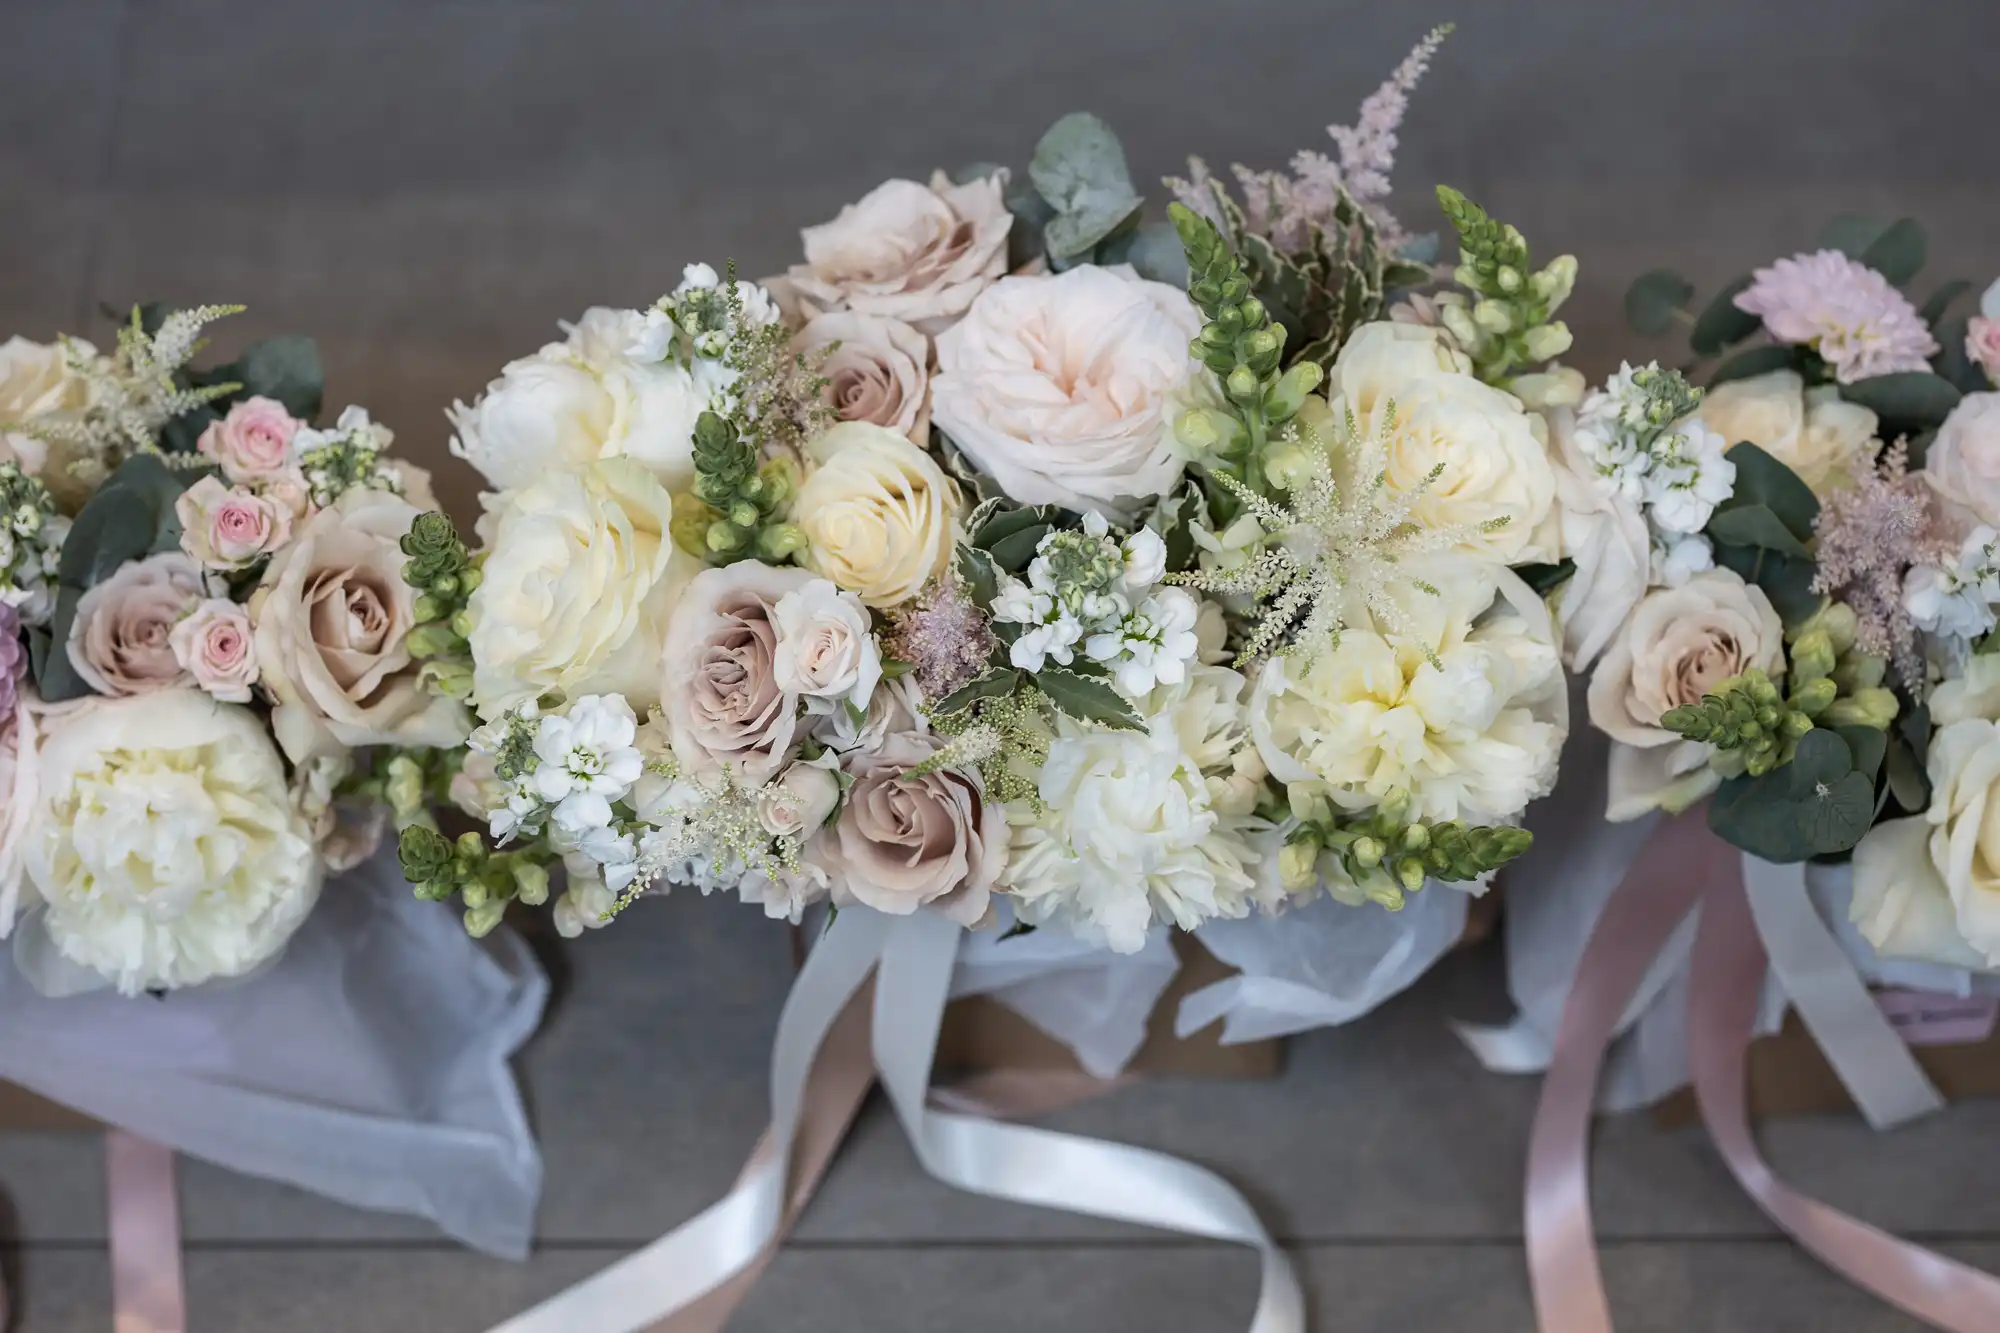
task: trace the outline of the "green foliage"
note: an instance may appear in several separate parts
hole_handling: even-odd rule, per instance
[[[423,825],[409,825],[398,836],[398,860],[418,899],[446,902],[455,896],[463,900],[465,929],[477,939],[490,932],[501,921],[509,902],[517,900],[528,906],[540,906],[548,901],[549,875],[535,849],[500,852],[491,850],[480,833],[466,832],[454,841]]]
[[[1801,358],[1799,349],[1790,345],[1768,345],[1748,348],[1733,355],[1721,362],[1707,378],[1709,389],[1734,380],[1746,379],[1784,369],[1798,369]]]
[[[693,494],[706,508],[688,530],[676,524],[676,540],[699,543],[691,552],[719,565],[754,557],[770,563],[784,563],[805,546],[804,533],[786,520],[797,485],[793,473],[782,457],[760,466],[758,446],[732,418],[706,410],[696,419],[692,451],[696,472]]]
[[[1790,762],[1800,739],[1813,729],[1813,718],[1831,703],[1836,690],[1832,682],[1823,678],[1795,690],[1791,698],[1782,697],[1777,687],[1762,671],[1754,668],[1721,683],[1695,703],[1670,709],[1660,719],[1662,726],[1689,740],[1708,744],[1721,752],[1739,752],[1750,775],[1759,776]]]
[[[1476,374],[1485,381],[1505,388],[1517,374],[1552,360],[1568,350],[1572,340],[1566,325],[1553,317],[1573,291],[1577,268],[1573,256],[1560,256],[1538,271],[1532,271],[1529,248],[1519,230],[1494,218],[1458,191],[1439,185],[1437,192],[1440,204],[1460,236],[1460,261],[1453,278],[1471,297],[1470,305],[1441,299],[1440,318],[1471,357]]]
[[[1026,506],[1010,508],[1003,502],[990,502],[974,514],[975,523],[969,524],[972,547],[986,553],[1001,573],[1020,575],[1032,561],[1043,538],[1067,521],[1064,510],[1051,506]]]
[[[1713,356],[1756,333],[1763,325],[1760,317],[1740,309],[1734,303],[1736,297],[1749,288],[1753,280],[1746,275],[1729,284],[1715,295],[1697,317],[1690,335],[1690,347],[1699,356]]]
[[[472,663],[468,641],[471,628],[467,606],[481,574],[448,516],[434,510],[418,516],[398,544],[406,559],[402,570],[403,580],[418,592],[413,611],[418,622],[405,641],[412,655],[424,660],[419,677],[432,692],[461,701],[469,697],[472,685]]]
[[[1883,438],[1937,429],[1960,402],[1963,393],[1951,381],[1930,372],[1905,372],[1868,378],[1843,386],[1841,392],[1843,398],[1875,411],[1880,419]]]
[[[1927,259],[1927,238],[1921,224],[1905,216],[1884,229],[1868,244],[1859,257],[1862,263],[1880,273],[1892,284],[1901,287],[1908,285],[1922,269]]]
[[[1514,572],[1539,596],[1546,599],[1568,582],[1575,572],[1575,561],[1566,557],[1561,561],[1551,564],[1536,564],[1516,567]]]
[[[162,430],[162,447],[175,452],[192,452],[202,432],[233,405],[251,397],[264,397],[280,402],[293,417],[309,423],[315,420],[323,407],[324,371],[316,342],[307,336],[283,335],[252,344],[237,360],[206,369],[184,368],[177,377],[186,388],[219,395],[171,419]]]
[[[1031,675],[1034,685],[1062,712],[1080,721],[1095,723],[1116,729],[1141,730],[1144,724],[1131,705],[1108,684],[1074,670],[1056,666],[1045,666],[1042,670]]]
[[[1847,741],[1833,729],[1815,728],[1800,739],[1791,763],[1760,776],[1743,776],[1723,781],[1709,806],[1709,827],[1731,844],[1771,862],[1794,862],[1851,851],[1869,827],[1877,808],[1871,776],[1856,770],[1854,754]]]
[[[1686,305],[1693,297],[1695,289],[1690,281],[1672,269],[1656,269],[1641,275],[1628,288],[1624,301],[1627,323],[1634,331],[1646,336],[1662,336],[1671,330],[1677,319],[1686,318]]]
[[[1468,825],[1459,820],[1431,822],[1411,819],[1408,793],[1392,792],[1374,809],[1362,815],[1338,810],[1313,783],[1299,783],[1288,788],[1289,804],[1299,826],[1287,837],[1291,856],[1300,866],[1330,855],[1367,898],[1395,911],[1403,905],[1405,894],[1420,890],[1426,881],[1469,882],[1489,874],[1527,851],[1534,839],[1528,830],[1510,826]]]
[[[1144,201],[1134,187],[1121,143],[1107,124],[1089,112],[1076,112],[1060,118],[1043,136],[1029,161],[1028,176],[1053,213],[1041,230],[1044,250],[1052,266],[1059,270],[1090,261],[1097,246],[1136,220]]]
[[[1706,531],[1716,544],[1716,561],[1761,587],[1786,622],[1799,623],[1816,612],[1825,600],[1811,588],[1815,568],[1808,552],[1820,504],[1810,489],[1791,469],[1759,447],[1746,442],[1734,445],[1726,456],[1738,467],[1734,492],[1717,510]]]

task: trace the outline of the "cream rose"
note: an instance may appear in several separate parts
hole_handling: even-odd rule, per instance
[[[528,487],[554,471],[570,470],[595,459],[629,455],[646,465],[671,489],[684,489],[693,481],[692,432],[697,417],[733,373],[702,377],[672,361],[640,361],[628,352],[643,336],[645,318],[635,311],[599,307],[588,310],[562,343],[549,343],[533,356],[510,362],[474,404],[455,403],[449,415],[456,432],[450,451],[474,465],[498,492]]]
[[[794,339],[794,348],[807,355],[832,346],[820,372],[828,380],[827,398],[838,420],[865,422],[896,430],[921,447],[929,444],[929,343],[922,333],[898,320],[852,312],[835,312],[812,319]]]
[[[789,269],[790,281],[807,313],[847,310],[901,320],[933,336],[965,313],[980,292],[1005,273],[1011,216],[1003,201],[1003,177],[997,175],[957,185],[938,172],[927,186],[910,180],[890,180],[841,210],[834,220],[801,231],[805,262]]]
[[[864,711],[882,675],[880,652],[872,633],[869,613],[857,595],[837,589],[829,580],[815,579],[783,595],[772,612],[778,635],[773,665],[779,689],[805,699],[812,713],[827,713],[843,705]]]
[[[757,798],[757,813],[761,826],[774,837],[809,837],[825,824],[841,797],[840,781],[834,770],[839,758],[833,751],[824,751],[817,761],[799,761],[790,765],[776,782],[762,791]]]
[[[931,456],[891,429],[849,421],[835,426],[806,446],[809,474],[796,495],[792,513],[809,541],[803,558],[808,567],[873,607],[892,607],[913,599],[929,581],[945,572],[953,556],[960,493]]]
[[[1926,454],[1923,475],[1936,492],[1974,522],[2000,527],[2000,392],[1966,394],[1940,427]]]
[[[1302,419],[1332,445],[1336,429],[1351,411],[1357,430],[1384,443],[1386,484],[1397,491],[1418,494],[1413,506],[1416,519],[1430,526],[1463,528],[1466,548],[1512,564],[1556,561],[1561,541],[1555,470],[1533,420],[1514,396],[1486,385],[1459,369],[1461,359],[1438,329],[1385,321],[1358,328],[1332,367],[1325,406],[1312,401]]]
[[[27,871],[47,907],[34,921],[64,958],[104,976],[126,994],[242,975],[273,956],[305,919],[319,894],[321,871],[305,821],[293,805],[280,758],[257,715],[190,690],[173,690],[138,699],[104,701],[52,721],[40,751],[41,781]]]
[[[15,335],[0,345],[0,461],[15,460],[31,475],[43,472],[49,448],[45,442],[19,429],[26,425],[74,415],[88,405],[88,386],[72,370],[62,345],[42,345]],[[95,354],[88,343],[73,343],[83,355]]]
[[[780,686],[776,665],[780,634],[774,611],[786,596],[814,581],[805,570],[746,562],[704,570],[689,583],[667,626],[662,708],[675,755],[684,767],[701,773],[732,765],[752,786],[766,781],[790,759],[800,713],[800,696]]]
[[[659,666],[668,616],[700,562],[675,548],[668,534],[673,502],[665,489],[644,467],[630,459],[610,459],[546,476],[510,496],[495,515],[481,582],[469,601],[475,705],[488,718],[555,689],[572,698],[591,693],[621,693],[642,713],[660,698]]]
[[[462,742],[470,726],[464,709],[454,701],[431,694],[418,680],[418,665],[407,647],[407,634],[415,626],[414,591],[401,575],[405,560],[398,544],[420,512],[398,495],[358,487],[306,521],[293,542],[273,558],[248,606],[255,626],[256,663],[263,684],[275,701],[272,732],[294,765],[350,748],[388,744],[448,747]]]
[[[169,641],[175,624],[202,599],[204,592],[200,570],[183,553],[169,552],[126,564],[83,594],[71,624],[66,649],[75,672],[98,694],[116,697],[148,693],[184,683],[186,676]]]
[[[1853,891],[1848,914],[1864,938],[1884,958],[1931,962],[1981,971],[1995,965],[1992,959],[1970,945],[1961,931],[1951,889],[1931,856],[1932,830],[1925,816],[1886,821],[1870,829],[1852,852]]]
[[[1002,806],[986,799],[978,774],[947,767],[912,779],[907,773],[942,747],[942,738],[905,731],[888,737],[879,748],[850,760],[851,784],[837,824],[816,843],[815,857],[831,873],[835,902],[858,902],[885,913],[904,916],[928,906],[966,927],[976,925],[986,916],[991,894],[1008,862],[1008,823]]]
[[[1723,437],[1729,445],[1746,442],[1756,445],[1798,474],[1818,495],[1847,485],[1877,450],[1878,417],[1871,410],[1841,399],[1835,385],[1820,386],[1808,391],[1797,372],[1782,370],[1726,383],[1709,390],[1694,415]]]
[[[1180,289],[1139,278],[1131,269],[1082,266],[1060,274],[1006,278],[980,297],[967,317],[938,341],[939,372],[932,384],[933,418],[964,454],[1016,501],[1129,518],[1143,500],[1168,493],[1180,480],[1184,464],[1173,437],[1173,421],[1189,397],[1194,367],[1187,344],[1201,329],[1201,317]]]
[[[1576,438],[1574,412],[1564,407],[1551,410],[1546,417],[1557,462],[1557,501],[1560,514],[1562,552],[1576,567],[1559,594],[1557,613],[1562,628],[1566,663],[1578,671],[1589,666],[1607,647],[1648,588],[1652,558],[1650,533],[1638,498],[1621,492],[1598,475],[1595,462],[1582,451]]]
[[[1679,588],[1655,589],[1641,602],[1600,660],[1587,689],[1590,720],[1615,741],[1610,768],[1610,820],[1628,820],[1656,807],[1683,808],[1713,789],[1717,781],[1707,767],[1708,746],[1687,741],[1658,724],[1667,710],[1695,702],[1725,680],[1754,667],[1776,680],[1784,670],[1782,623],[1764,592],[1728,569],[1717,568],[1694,576]]]

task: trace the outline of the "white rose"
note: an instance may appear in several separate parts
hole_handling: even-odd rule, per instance
[[[478,469],[498,492],[526,487],[553,471],[568,470],[595,459],[630,455],[645,464],[671,489],[684,489],[693,481],[692,434],[696,418],[731,375],[712,383],[672,361],[640,362],[626,353],[644,327],[638,311],[592,308],[568,332],[566,342],[547,344],[536,355],[511,362],[471,406],[458,402],[448,414],[456,431],[450,449]]]
[[[107,977],[124,994],[242,975],[273,956],[305,919],[318,895],[322,874],[305,821],[291,801],[282,762],[260,720],[247,708],[217,703],[196,690],[172,690],[138,698],[103,702],[53,722],[40,751],[41,784],[27,871],[47,906],[38,923],[64,958]]]
[[[826,396],[838,420],[867,422],[898,431],[920,447],[927,446],[929,434],[929,342],[921,332],[898,320],[852,312],[835,312],[812,319],[794,339],[794,348],[808,355],[832,346],[819,372],[827,381]]]
[[[957,487],[931,456],[894,431],[861,422],[844,422],[815,438],[805,450],[811,470],[794,500],[792,514],[809,541],[802,562],[841,588],[856,593],[870,607],[892,607],[913,599],[928,582],[944,573],[952,560],[960,495]]]
[[[869,612],[856,594],[842,591],[826,579],[815,579],[781,597],[773,612],[778,638],[773,665],[779,690],[805,698],[810,713],[830,712],[843,703],[864,711],[882,674],[880,652],[872,633]]]
[[[1409,794],[1414,819],[1498,822],[1512,819],[1552,787],[1569,718],[1556,632],[1545,606],[1513,572],[1483,560],[1455,555],[1427,563],[1421,572],[1441,595],[1399,591],[1400,624],[1350,624],[1336,644],[1303,661],[1282,655],[1271,659],[1259,672],[1249,707],[1251,733],[1271,775],[1281,782],[1328,783],[1330,799],[1343,809],[1369,809],[1397,791]]]
[[[48,453],[47,443],[17,428],[73,415],[88,405],[88,384],[75,374],[61,344],[42,345],[15,335],[0,345],[0,461],[15,460],[31,475],[42,472]],[[94,352],[87,342],[75,344],[85,356]]]
[[[1870,829],[1853,851],[1853,890],[1849,918],[1881,957],[1939,963],[1951,967],[1984,970],[1994,961],[1971,946],[1961,932],[1953,896],[1931,855],[1932,829],[1924,816],[1886,821]]]
[[[1682,808],[1714,789],[1716,780],[1707,767],[1708,746],[1688,741],[1660,725],[1660,718],[1672,708],[1694,703],[1725,680],[1754,667],[1776,680],[1784,667],[1782,622],[1763,591],[1728,569],[1714,569],[1690,578],[1682,587],[1653,590],[1641,602],[1603,656],[1590,680],[1588,698],[1591,721],[1615,740],[1610,766],[1610,820],[1628,820],[1656,807]]]
[[[795,762],[773,783],[758,793],[756,808],[759,821],[765,831],[774,837],[796,836],[809,837],[824,825],[841,797],[840,781],[834,770],[839,758],[833,751],[825,751],[817,760]]]
[[[701,564],[675,547],[668,535],[672,505],[668,493],[644,467],[629,459],[606,459],[569,472],[553,472],[509,496],[497,514],[481,581],[470,600],[475,704],[487,718],[555,689],[572,698],[591,693],[623,693],[640,713],[658,701],[665,624],[680,593]]]
[[[1165,494],[1178,485],[1184,465],[1173,438],[1173,421],[1189,391],[1194,365],[1187,346],[1202,322],[1182,290],[1141,279],[1129,268],[1082,266],[1060,274],[1004,278],[981,296],[965,319],[938,340],[939,373],[932,384],[934,419],[972,463],[991,476],[1013,500],[1129,518],[1143,499]]]
[[[1464,528],[1466,546],[1510,564],[1555,561],[1560,541],[1554,466],[1531,418],[1516,398],[1457,370],[1455,356],[1434,328],[1389,322],[1364,325],[1344,347],[1331,372],[1326,409],[1311,408],[1303,417],[1331,444],[1331,432],[1351,411],[1358,431],[1385,444],[1387,484],[1396,491],[1418,494],[1412,510],[1427,526]]]
[[[1967,394],[1941,425],[1926,454],[1923,476],[1942,497],[1980,523],[2000,527],[2000,391]]]
[[[1876,451],[1877,416],[1871,410],[1841,399],[1835,385],[1820,386],[1808,391],[1797,372],[1782,370],[1730,382],[1708,390],[1694,416],[1722,436],[1728,446],[1746,442],[1756,445],[1798,474],[1816,494],[1824,495],[1849,483]]]
[[[1137,951],[1156,921],[1191,930],[1207,919],[1245,917],[1258,899],[1258,854],[1252,839],[1265,825],[1247,813],[1225,813],[1214,798],[1235,770],[1235,757],[1244,749],[1243,676],[1226,668],[1195,666],[1180,684],[1161,687],[1139,703],[1146,731],[1114,730],[1082,725],[1063,716],[1040,775],[1040,811],[1021,801],[1008,810],[1015,832],[1005,881],[1023,922],[1058,926],[1123,953]]]
[[[806,262],[789,269],[791,284],[808,314],[844,309],[898,319],[934,336],[965,312],[978,294],[1005,272],[1011,216],[1002,197],[1004,177],[997,175],[955,186],[940,172],[928,186],[909,180],[889,180],[852,205],[844,206],[834,220],[801,231]]]
[[[1574,669],[1584,669],[1602,653],[1648,587],[1651,559],[1650,536],[1639,501],[1606,482],[1576,440],[1574,412],[1556,408],[1547,418],[1557,457],[1557,498],[1561,516],[1562,554],[1574,562],[1575,572],[1562,588],[1557,610],[1563,632],[1566,662]]]

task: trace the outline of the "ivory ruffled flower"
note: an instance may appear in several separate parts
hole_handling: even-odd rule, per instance
[[[929,433],[929,343],[922,333],[906,323],[885,317],[845,311],[822,315],[808,322],[793,341],[796,349],[809,355],[831,345],[832,349],[819,372],[827,379],[827,398],[838,420],[865,422],[896,430],[921,447],[927,446]]]
[[[1761,318],[1770,334],[1778,341],[1812,346],[1833,369],[1840,383],[1848,383],[1885,374],[1928,371],[1928,359],[1938,351],[1937,343],[1913,304],[1882,275],[1839,251],[1829,249],[1783,259],[1754,273],[1752,284],[1733,299],[1737,308]]]
[[[909,601],[950,566],[961,493],[932,457],[897,432],[868,423],[844,421],[808,443],[806,454],[811,470],[795,498],[792,514],[809,541],[801,562],[842,589],[858,594],[869,607],[893,607]]]
[[[676,758],[691,772],[709,772],[728,764],[753,786],[768,779],[789,761],[799,719],[799,695],[780,686],[777,662],[780,640],[776,609],[787,596],[815,581],[807,571],[747,561],[702,571],[688,585],[667,626],[661,705]]]
[[[1878,419],[1874,411],[1842,399],[1834,386],[1824,385],[1807,390],[1796,371],[1782,370],[1719,385],[1707,392],[1694,416],[1732,445],[1745,442],[1757,445],[1797,474],[1820,496],[1850,484],[1878,450]]]
[[[789,269],[789,280],[809,313],[843,310],[898,319],[934,336],[965,313],[979,293],[1005,273],[1011,216],[1002,197],[1003,178],[997,175],[954,186],[943,173],[935,173],[928,186],[910,180],[888,180],[826,223],[801,230],[805,262]]]
[[[304,920],[317,898],[322,873],[308,828],[293,803],[279,756],[257,715],[193,691],[171,690],[140,699],[101,702],[53,721],[40,750],[40,786],[27,870],[46,907],[36,920],[63,958],[102,975],[125,994],[245,974],[275,954]]]
[[[1018,502],[1098,511],[1114,518],[1130,516],[1144,499],[1168,493],[1180,479],[1184,463],[1173,437],[1173,421],[1187,401],[1194,365],[1187,348],[1202,322],[1182,290],[1139,278],[1131,269],[1082,266],[1060,274],[1005,278],[980,297],[966,318],[938,340],[939,373],[932,382],[934,420],[971,462]]]
[[[1498,822],[1511,819],[1551,789],[1567,725],[1567,702],[1555,629],[1543,604],[1510,570],[1479,560],[1457,556],[1431,563],[1420,573],[1440,594],[1397,590],[1401,625],[1384,625],[1358,615],[1333,646],[1304,659],[1273,657],[1259,674],[1249,705],[1250,731],[1271,775],[1283,783],[1308,781],[1328,784],[1328,797],[1341,809],[1368,810],[1398,791],[1409,795],[1412,819]]]

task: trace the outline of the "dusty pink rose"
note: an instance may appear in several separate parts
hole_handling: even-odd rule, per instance
[[[880,748],[849,761],[852,781],[836,825],[815,844],[815,856],[832,873],[836,901],[856,901],[888,914],[907,915],[929,905],[963,925],[976,925],[987,913],[991,892],[1008,862],[1009,835],[1005,814],[997,802],[988,802],[977,775],[946,768],[911,779],[907,773],[943,745],[942,737],[905,731],[887,737]]]
[[[689,584],[672,613],[665,638],[662,707],[676,756],[686,767],[711,772],[722,765],[734,766],[749,783],[760,784],[777,772],[789,758],[798,724],[800,697],[781,688],[775,664],[779,635],[776,606],[788,594],[814,580],[807,570],[745,562],[701,572]]]
[[[239,484],[259,482],[279,476],[291,468],[293,436],[303,423],[292,417],[283,405],[265,397],[252,397],[232,406],[226,416],[208,425],[196,445],[201,452],[216,460],[228,481]]]
[[[198,686],[219,700],[247,704],[259,675],[254,649],[253,626],[245,608],[229,599],[206,599],[174,626],[168,639],[178,662]]]
[[[83,594],[71,626],[66,651],[75,670],[97,693],[115,697],[142,694],[184,683],[187,678],[170,641],[175,625],[204,598],[201,570],[185,554],[169,552],[125,565]]]
[[[208,569],[227,570],[242,569],[276,550],[291,539],[293,515],[289,505],[239,487],[226,486],[213,476],[206,476],[184,491],[176,501],[176,512],[183,526],[182,547],[189,556]]]
[[[928,388],[929,343],[922,333],[899,320],[847,311],[824,314],[806,324],[793,341],[797,350],[808,353],[833,346],[820,372],[828,382],[826,394],[838,420],[867,422],[896,430],[922,447],[928,443],[929,419]]]
[[[928,185],[908,180],[890,180],[842,210],[834,220],[801,231],[806,263],[791,267],[788,277],[807,315],[842,309],[896,318],[934,336],[965,313],[975,296],[1005,272],[1011,215],[1004,204],[1001,176],[993,176],[957,185],[938,172]]]
[[[1981,315],[1972,317],[1968,322],[1966,348],[1968,357],[1983,369],[1989,381],[2000,387],[2000,318],[1991,318]]]

